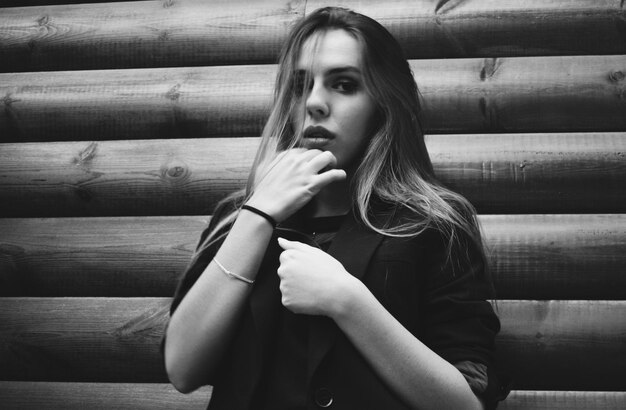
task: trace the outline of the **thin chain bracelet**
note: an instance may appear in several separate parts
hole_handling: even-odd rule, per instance
[[[226,269],[216,258],[212,258],[218,266],[226,275],[235,279],[237,279],[246,283],[250,285],[254,283],[254,280],[249,279],[242,276]]]

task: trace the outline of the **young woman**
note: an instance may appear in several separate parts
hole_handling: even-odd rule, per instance
[[[435,178],[418,120],[418,91],[408,64],[396,40],[375,20],[341,8],[323,8],[302,20],[293,30],[280,58],[274,103],[245,192],[234,194],[219,205],[175,296],[164,345],[165,363],[170,380],[179,391],[189,392],[206,383],[214,386],[209,409],[301,409],[327,407],[342,409],[492,409],[503,394],[493,370],[492,350],[499,322],[487,300],[490,293],[480,235],[473,208],[465,199],[441,186]]]

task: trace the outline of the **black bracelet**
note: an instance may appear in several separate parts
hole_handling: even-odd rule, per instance
[[[262,211],[254,207],[244,204],[241,208],[241,209],[245,209],[258,215],[262,217],[268,221],[271,224],[272,228],[276,228],[277,222],[276,224],[276,220],[269,215]]]

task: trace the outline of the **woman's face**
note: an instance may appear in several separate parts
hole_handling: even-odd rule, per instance
[[[318,149],[332,152],[337,160],[337,168],[348,168],[361,155],[374,131],[376,112],[376,104],[365,87],[361,55],[361,46],[358,41],[344,30],[336,29],[311,36],[303,45],[296,66],[295,81],[297,100],[292,119],[295,130],[303,130],[303,137],[299,146],[310,149]]]

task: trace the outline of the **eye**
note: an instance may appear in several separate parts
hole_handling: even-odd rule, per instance
[[[343,93],[347,94],[351,94],[357,91],[359,87],[359,83],[357,81],[350,78],[341,78],[334,82],[333,88]]]

